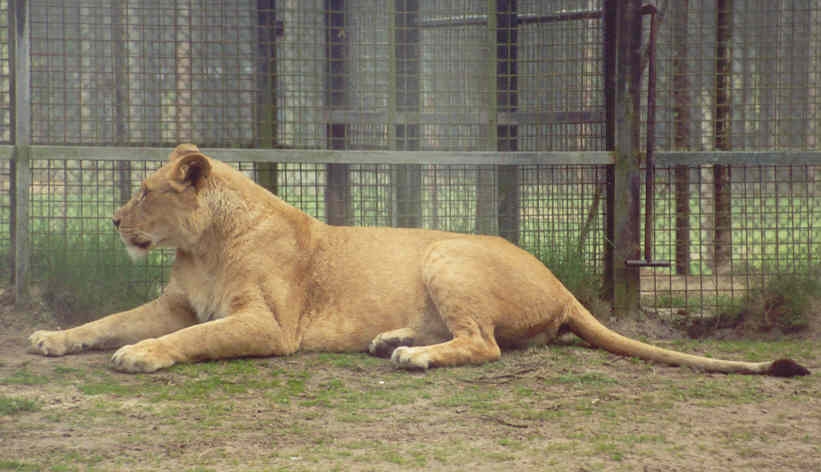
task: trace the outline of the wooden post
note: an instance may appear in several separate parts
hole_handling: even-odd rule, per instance
[[[175,70],[176,74],[175,89],[175,136],[177,143],[193,141],[193,79],[192,12],[191,5],[184,2],[178,2],[174,12],[175,50]]]
[[[389,98],[389,128],[393,132],[391,146],[395,150],[415,151],[419,149],[419,125],[411,123],[396,124],[396,113],[400,111],[405,112],[419,112],[419,29],[417,25],[419,5],[418,0],[391,0],[393,8],[389,21],[393,21],[394,29],[391,39],[395,42],[392,49]],[[422,165],[397,165],[393,176],[394,194],[394,225],[400,227],[422,227],[422,201],[421,197],[422,175]]]
[[[615,93],[616,75],[615,71],[616,55],[616,23],[617,15],[616,0],[604,0],[602,23],[603,34],[603,77],[605,109],[605,150],[615,151]],[[614,166],[606,166],[606,181],[605,216],[603,220],[603,230],[605,235],[603,252],[604,256],[603,271],[603,280],[601,290],[602,297],[612,302],[614,295],[614,223],[615,179]]]
[[[485,86],[488,98],[487,109],[486,141],[485,148],[490,151],[498,151],[498,132],[497,77],[497,57],[495,53],[497,45],[497,0],[487,0],[487,36],[488,60],[486,65]],[[497,166],[478,166],[476,181],[476,231],[480,234],[495,234],[496,230],[495,225],[498,215],[494,202],[496,194],[494,185]]]
[[[345,29],[345,0],[325,0],[326,20],[326,74],[327,108],[345,109],[349,101],[347,81],[350,80],[347,69],[347,33]],[[352,221],[352,204],[349,173],[349,166],[345,164],[327,164],[326,169],[327,178],[325,198],[326,220],[330,225],[350,225]],[[326,132],[329,149],[348,149],[349,125],[345,123],[327,123]]]
[[[717,0],[715,90],[716,94],[714,120],[714,130],[715,148],[722,151],[731,149],[731,129],[732,125],[731,102],[731,76],[733,17],[733,0]],[[715,165],[713,169],[714,206],[714,242],[713,271],[722,272],[730,262],[731,246],[731,187],[729,166]]]
[[[256,127],[256,139],[254,145],[259,148],[276,148],[278,132],[277,128],[276,89],[277,85],[276,70],[276,41],[278,30],[275,13],[276,4],[275,0],[257,0],[257,61],[256,70],[257,74]],[[271,162],[259,162],[254,164],[256,181],[274,194],[278,194],[278,164]]]
[[[516,0],[497,0],[496,5],[496,67],[496,89],[498,110],[502,112],[515,112],[518,107],[518,21]],[[498,226],[500,235],[516,245],[519,241],[521,212],[520,167],[513,165],[499,165],[497,169]],[[497,151],[518,151],[518,125],[499,125],[497,129]]]
[[[31,250],[29,230],[29,194],[32,178],[31,163],[30,165],[32,135],[31,131],[30,48],[29,33],[30,13],[28,0],[14,0],[9,3],[11,23],[13,82],[13,127],[14,159],[12,165],[12,212],[14,267],[14,290],[16,307],[21,308],[29,302],[29,291]]]
[[[114,71],[115,102],[114,107],[114,144],[118,146],[125,145],[127,140],[128,90],[128,72],[126,43],[127,39],[126,30],[124,26],[127,22],[123,10],[122,2],[112,2],[112,31]],[[123,160],[118,162],[118,183],[117,191],[119,195],[119,202],[122,206],[131,198],[131,161]]]
[[[688,70],[688,0],[680,0],[671,11],[673,52],[672,62],[674,138],[674,149],[679,150],[688,150],[690,137],[689,129],[690,123],[690,100]],[[690,208],[689,168],[685,166],[675,166],[674,172],[675,206],[676,210],[675,215],[675,269],[677,274],[688,275],[690,271],[690,219],[691,215]]]
[[[615,76],[613,96],[614,110],[614,169],[613,192],[615,197],[612,202],[613,216],[613,306],[618,313],[631,316],[637,314],[639,309],[640,281],[639,267],[625,265],[627,260],[640,259],[639,218],[640,192],[640,153],[639,141],[640,119],[640,51],[641,31],[640,0],[626,0],[608,2],[608,9],[616,9],[610,17],[614,20],[614,70]]]

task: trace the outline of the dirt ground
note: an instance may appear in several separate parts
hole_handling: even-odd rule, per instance
[[[809,331],[780,339],[683,341],[678,332],[653,320],[613,322],[621,332],[673,348],[738,359],[790,356],[814,371],[811,376],[795,379],[709,374],[626,359],[588,348],[573,339],[555,345],[505,353],[502,360],[488,365],[410,373],[393,369],[388,362],[363,355],[300,354],[285,358],[239,360],[182,366],[150,375],[123,375],[108,369],[109,351],[50,359],[25,353],[27,335],[34,329],[58,327],[53,315],[40,303],[21,313],[0,302],[0,470],[146,470],[175,471],[238,470],[481,470],[636,471],[821,470],[821,324],[816,316]]]

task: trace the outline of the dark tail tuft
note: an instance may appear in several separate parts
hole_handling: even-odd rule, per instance
[[[789,359],[781,359],[773,362],[767,372],[768,375],[778,377],[789,377],[810,375],[810,371],[808,369]]]

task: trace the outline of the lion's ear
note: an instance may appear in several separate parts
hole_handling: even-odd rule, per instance
[[[211,170],[211,165],[208,158],[204,155],[198,152],[193,152],[185,155],[175,161],[173,165],[171,182],[172,186],[179,191],[183,191],[190,186],[197,190],[201,189]]]
[[[198,153],[200,152],[199,148],[195,145],[190,143],[184,143],[177,146],[169,155],[168,161],[173,161],[179,158],[192,153]]]

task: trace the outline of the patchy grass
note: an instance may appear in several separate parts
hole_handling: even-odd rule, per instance
[[[40,385],[48,383],[50,379],[49,376],[33,373],[25,366],[4,377],[0,377],[0,384],[7,384],[12,385],[16,384],[21,385]]]
[[[818,448],[812,438],[821,419],[817,404],[821,387],[816,375],[792,380],[730,375],[713,375],[622,359],[597,351],[567,345],[512,352],[493,364],[413,373],[395,370],[384,361],[359,354],[302,354],[287,358],[225,361],[183,365],[152,375],[124,375],[80,361],[78,357],[48,359],[19,369],[3,363],[0,387],[21,391],[9,398],[23,398],[23,391],[36,391],[44,400],[8,413],[0,434],[16,430],[28,435],[0,453],[0,470],[177,470],[460,470],[464,467],[486,470],[502,467],[578,470],[634,470],[638,467],[687,467],[693,457],[732,455],[743,464],[764,464],[748,456],[750,440],[810,451]],[[810,342],[710,342],[679,341],[667,344],[690,351],[707,351],[716,356],[763,357],[777,350],[805,361],[819,355],[818,347]],[[756,418],[748,417],[770,409],[783,413]],[[755,426],[765,420],[768,427]]]
[[[770,330],[775,328],[788,333],[799,331],[807,328],[809,324],[808,314],[812,312],[814,303],[821,298],[821,268],[817,266],[800,271],[778,274],[769,277],[760,290],[750,292],[733,314],[743,319],[760,330]]]
[[[0,471],[28,472],[38,472],[42,469],[37,465],[15,461],[8,461],[0,460]]]
[[[20,413],[37,411],[41,408],[37,401],[25,398],[19,398],[0,395],[0,416],[8,415],[12,415]]]
[[[772,469],[814,471],[821,451],[816,438],[821,427],[821,380],[818,374],[821,345],[813,338],[787,338],[776,341],[671,340],[659,343],[665,347],[722,358],[758,360],[791,357],[815,371],[811,376],[795,379],[709,374],[628,359],[589,349],[573,338],[556,345],[506,352],[500,361],[482,365],[414,372],[397,371],[388,361],[363,354],[302,353],[283,358],[245,359],[179,365],[153,374],[127,375],[109,368],[110,351],[54,358],[22,354],[29,327],[16,327],[0,332],[0,470],[190,471],[194,470],[287,471],[499,470],[690,470],[695,463],[704,471]]]

